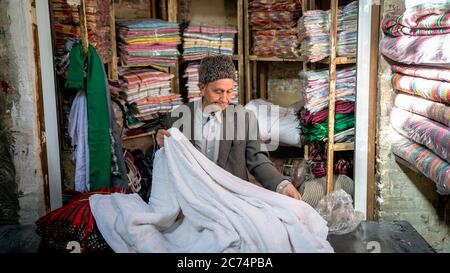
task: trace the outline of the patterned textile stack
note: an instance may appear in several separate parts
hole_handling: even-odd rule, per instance
[[[427,3],[410,6],[400,14],[394,15],[384,20],[382,26],[385,36],[382,40],[380,46],[382,54],[399,63],[391,65],[392,77],[392,87],[397,93],[395,100],[395,104],[391,113],[391,124],[395,131],[392,142],[392,149],[393,153],[406,161],[436,183],[438,194],[450,194],[450,68],[450,52],[447,45],[450,41],[450,2],[445,3]]]
[[[177,61],[179,53],[177,47],[181,42],[179,27],[177,23],[166,22],[158,19],[141,19],[137,20],[125,20],[117,22],[118,28],[118,45],[120,57],[123,63],[129,66],[141,66],[152,65],[156,67],[174,67]]]
[[[183,76],[183,77],[188,79],[186,85],[188,93],[187,96],[190,100],[190,101],[194,101],[200,99],[201,99],[201,95],[200,90],[198,86],[198,79],[199,81],[198,71],[199,63],[197,62],[191,62],[193,63],[189,63],[187,67]]]
[[[88,38],[91,45],[94,46],[104,63],[111,61],[112,57],[110,27],[110,0],[86,0],[86,15],[88,34]],[[68,0],[52,0],[51,2],[56,44],[56,53],[61,54],[64,52],[64,46],[68,37],[76,38],[80,38],[80,21],[78,9],[77,5],[71,5]]]
[[[183,59],[189,61],[196,60],[200,60],[205,57],[212,55],[233,55],[234,49],[234,37],[237,32],[236,28],[232,26],[213,26],[190,24],[183,34]]]
[[[305,12],[298,22],[300,49],[301,55],[305,57],[308,61],[315,62],[322,60],[330,55],[330,35],[331,15],[330,10],[311,10]],[[357,27],[358,5],[358,1],[355,1],[343,7],[339,7],[338,13],[337,46],[337,57],[355,57],[357,48]]]
[[[302,92],[305,102],[305,106],[297,114],[300,121],[302,133],[307,141],[321,141],[325,140],[328,134],[328,112],[329,70],[315,71],[311,70],[306,72],[300,72],[300,78],[302,82]],[[343,135],[337,135],[336,141],[341,142],[353,141],[354,137],[354,130],[349,130],[354,128],[355,121],[354,112],[355,107],[356,73],[356,66],[346,68],[337,70],[336,76],[337,78],[336,82],[335,129],[335,134],[342,133]]]
[[[253,53],[258,56],[265,57],[298,58],[298,30],[296,26],[299,17],[301,13],[301,6],[299,1],[287,0],[276,0],[272,1],[262,0],[255,0],[249,3],[249,24],[253,31]]]
[[[126,96],[127,103],[131,113],[131,117],[127,117],[127,127],[130,129],[135,129],[142,126],[145,126],[145,123],[151,124],[153,120],[158,119],[160,114],[165,114],[182,103],[180,95],[171,92],[171,84],[170,80],[175,76],[169,73],[165,73],[157,70],[149,69],[131,69],[120,71],[119,76],[120,80],[121,90]],[[136,120],[140,121],[142,122],[136,122]]]

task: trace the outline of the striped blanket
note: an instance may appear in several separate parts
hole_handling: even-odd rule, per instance
[[[392,85],[394,89],[411,94],[418,95],[424,98],[430,99],[434,101],[439,102],[450,103],[450,82],[439,81],[409,76],[397,73],[393,73],[392,78]]]
[[[393,16],[385,19],[382,24],[382,28],[385,34],[393,36],[411,35],[412,36],[423,36],[438,35],[443,34],[450,33],[450,13],[436,14],[431,13],[419,18],[413,22],[404,19],[404,14]]]
[[[450,163],[450,131],[448,127],[440,124],[429,119],[406,111],[398,108],[394,107],[391,113],[390,120],[392,126],[401,134],[420,144],[425,146],[446,161]]]
[[[450,82],[450,69],[446,69],[438,67],[422,66],[417,66],[397,65],[393,64],[391,67],[392,72],[400,73],[406,75],[428,79],[434,80],[445,81]]]
[[[435,102],[418,97],[401,93],[398,93],[395,98],[395,106],[404,110],[412,112],[416,114],[421,115],[428,118],[438,122],[450,128],[450,106],[440,103]]]
[[[450,67],[450,47],[448,46],[450,43],[450,34],[443,34],[445,35],[422,36],[400,36],[396,37],[386,36],[380,41],[380,50],[382,54],[392,60],[403,63],[408,64],[439,65],[439,66]]]
[[[450,194],[450,165],[439,157],[423,146],[419,145],[416,143],[405,138],[398,134],[394,134],[396,135],[391,147],[394,154],[407,161],[413,165],[421,172],[436,183],[437,191],[439,194],[446,195]]]

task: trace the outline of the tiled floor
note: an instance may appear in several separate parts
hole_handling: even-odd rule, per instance
[[[39,251],[40,237],[36,234],[35,229],[35,225],[0,225],[0,253],[34,253]]]

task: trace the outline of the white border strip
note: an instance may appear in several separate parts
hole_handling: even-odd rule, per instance
[[[38,29],[40,62],[41,66],[42,88],[45,128],[45,132],[48,166],[50,203],[51,211],[62,206],[61,166],[60,161],[60,155],[58,129],[57,107],[54,70],[50,20],[49,9],[49,1],[45,0],[36,0],[36,17]]]
[[[368,149],[368,134],[369,104],[370,72],[370,57],[371,47],[376,45],[371,45],[371,33],[372,1],[359,1],[358,29],[357,75],[356,124],[355,157],[355,164],[354,168],[355,172],[355,209],[364,213],[365,219],[367,214],[367,193]]]

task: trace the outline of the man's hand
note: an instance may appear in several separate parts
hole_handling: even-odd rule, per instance
[[[156,137],[157,143],[161,148],[164,147],[164,136],[170,137],[170,133],[167,130],[163,129],[159,129],[158,128]]]
[[[290,183],[284,187],[282,191],[282,194],[293,198],[299,200],[301,200],[301,195],[293,185],[294,184]]]

